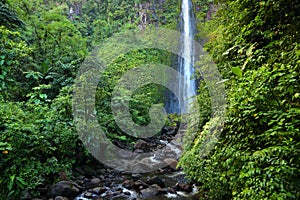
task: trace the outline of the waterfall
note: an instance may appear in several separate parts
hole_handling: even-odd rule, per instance
[[[188,109],[189,104],[190,104],[192,99],[191,99],[195,94],[196,89],[195,88],[195,80],[191,77],[194,72],[193,65],[194,58],[193,57],[192,39],[194,35],[194,27],[191,19],[191,0],[183,0],[182,3],[182,10],[183,28],[183,32],[181,42],[182,47],[181,48],[184,57],[188,58],[191,62],[190,64],[188,60],[187,60],[180,58],[181,62],[179,62],[179,67],[178,65],[179,72],[183,73],[184,79],[183,83],[179,83],[179,90],[183,98],[183,106],[181,109],[181,113],[186,113]]]
[[[177,89],[178,87],[179,95],[177,99],[173,94],[168,94],[166,105],[166,109],[168,113],[187,113],[189,106],[192,101],[192,97],[196,94],[196,88],[195,79],[192,77],[194,73],[194,66],[193,68],[194,60],[194,55],[192,41],[194,37],[195,28],[195,24],[192,11],[192,5],[191,0],[182,0],[181,21],[180,26],[181,34],[180,49],[180,53],[183,57],[178,56],[177,65],[177,70],[183,75],[184,79],[182,80],[178,78],[178,84]],[[184,57],[188,59],[184,59]],[[182,105],[180,108],[180,104]]]

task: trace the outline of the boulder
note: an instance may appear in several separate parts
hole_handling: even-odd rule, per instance
[[[93,178],[90,180],[92,184],[98,184],[102,181],[98,178]]]
[[[119,155],[123,158],[128,158],[132,157],[133,153],[127,150],[123,149],[122,149],[118,151]]]
[[[192,192],[193,190],[193,186],[191,184],[183,182],[178,182],[176,185],[176,190],[187,192]]]
[[[167,135],[176,135],[177,131],[178,131],[178,127],[176,126],[165,126],[162,130],[163,133]]]
[[[156,184],[162,188],[166,187],[165,186],[165,184],[160,178],[156,177],[152,177],[154,178],[151,178],[146,181],[146,184],[151,185],[152,185]]]
[[[142,173],[153,170],[155,167],[155,166],[151,160],[152,159],[145,157],[147,158],[141,158],[141,160],[135,163],[132,163],[130,166],[130,170],[134,172],[135,173]]]
[[[95,170],[89,166],[87,165],[83,165],[85,166],[79,167],[79,166],[74,169],[80,174],[87,177],[91,177],[96,175],[97,174]]]
[[[106,189],[103,187],[95,187],[97,188],[93,188],[92,191],[92,192],[99,195],[100,194],[102,194],[106,192]]]
[[[85,192],[84,193],[84,197],[87,198],[91,198],[95,195],[91,192],[87,191]]]
[[[61,196],[56,196],[54,200],[69,200],[69,198]]]
[[[175,160],[171,158],[168,158],[164,159],[164,162],[168,165],[170,165],[168,166],[175,170],[177,169],[176,166],[177,168],[178,161]]]
[[[155,184],[147,188],[140,191],[141,195],[141,197],[145,198],[146,197],[152,197],[158,194],[161,189],[157,184]]]
[[[70,197],[72,198],[77,196],[81,193],[82,189],[82,188],[75,183],[70,181],[61,181],[57,183],[50,188],[47,194],[47,197],[55,197],[59,196]]]
[[[147,184],[140,180],[139,180],[135,182],[134,182],[132,186],[133,189],[137,191],[139,191],[148,187],[149,187]]]
[[[131,175],[131,176],[134,182],[135,181],[139,180],[142,176],[141,174],[135,173]]]
[[[134,182],[131,180],[125,180],[122,184],[123,187],[128,189],[132,189]]]
[[[142,150],[145,152],[149,151],[150,149],[150,145],[146,142],[143,140],[138,140],[134,146],[134,149],[137,150],[137,149]]]

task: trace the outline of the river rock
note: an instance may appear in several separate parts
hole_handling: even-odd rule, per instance
[[[155,167],[153,163],[150,158],[145,157],[147,158],[143,158],[137,163],[131,163],[130,167],[131,171],[134,171],[136,173],[142,173],[144,172],[153,170]]]
[[[116,192],[115,190],[112,194],[112,196],[117,196],[121,194],[122,192],[122,190],[117,190]]]
[[[164,158],[164,162],[169,165],[172,169],[176,170],[178,168],[176,168],[178,163],[179,162],[171,158],[166,158],[165,160]]]
[[[132,179],[135,181],[139,180],[142,176],[141,174],[135,173],[131,175]]]
[[[169,135],[175,135],[177,132],[177,127],[175,126],[165,126],[162,130],[163,133]]]
[[[102,194],[107,191],[106,190],[104,187],[95,187],[97,188],[93,188],[92,191],[93,193],[98,194]]]
[[[143,140],[138,140],[134,146],[135,151],[136,150],[139,149],[144,151],[145,152],[149,151],[150,149],[150,147],[148,143]]]
[[[173,149],[167,148],[166,149],[164,152],[164,156],[168,158],[177,158],[177,156],[176,152],[173,151]]]
[[[93,197],[93,193],[88,191],[87,190],[84,194],[84,197],[87,198],[92,198]]]
[[[89,181],[93,184],[98,184],[102,181],[98,178],[93,178]]]
[[[178,182],[176,185],[176,190],[188,192],[192,192],[193,190],[193,186],[190,184],[183,182]]]
[[[135,149],[134,152],[136,154],[144,153],[145,152],[141,149]]]
[[[122,184],[123,187],[128,189],[132,189],[134,182],[130,180],[125,180]]]
[[[137,191],[140,190],[144,189],[148,187],[149,187],[146,183],[140,180],[139,180],[135,182],[134,183],[132,186],[133,189]]]
[[[56,196],[54,200],[69,200],[69,198],[61,196]]]
[[[157,184],[155,184],[147,188],[140,191],[141,195],[141,197],[152,197],[158,194],[161,189]]]
[[[76,184],[76,183],[69,181],[60,181],[50,188],[47,194],[47,197],[55,197],[59,196],[70,197],[74,197],[78,196],[81,192],[81,187]]]
[[[165,184],[160,178],[156,177],[155,177],[148,179],[146,182],[146,184],[150,185],[154,185],[155,184],[161,187],[162,188],[166,187],[165,186]]]
[[[80,174],[84,176],[85,176],[89,177],[94,176],[96,175],[96,171],[94,169],[87,165],[80,167],[76,167],[75,170]]]
[[[98,196],[99,197],[94,197],[93,200],[104,200],[102,197]]]
[[[132,157],[133,153],[125,149],[122,149],[118,151],[120,156],[123,158],[128,158]]]

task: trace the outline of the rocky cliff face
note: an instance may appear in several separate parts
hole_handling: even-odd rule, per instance
[[[74,15],[76,16],[80,16],[81,14],[82,6],[85,1],[77,1],[71,2],[73,1],[69,1],[67,2],[68,6],[68,16],[70,20],[74,20]]]
[[[137,12],[137,14],[136,14],[139,19],[139,26],[142,30],[143,29],[149,24],[153,24],[157,26],[160,24],[165,24],[166,22],[166,20],[164,16],[159,16],[158,12],[159,13],[163,13],[165,0],[156,0],[151,2],[137,3],[135,4],[135,8]]]
[[[107,15],[106,20],[118,20],[122,19],[122,23],[128,23],[136,24],[140,29],[144,29],[147,25],[152,24],[156,26],[163,25],[170,23],[175,22],[179,19],[180,7],[180,0],[177,1],[173,0],[150,0],[137,3],[131,0],[114,1],[94,0],[68,0],[66,3],[68,7],[68,16],[70,20],[75,20],[87,14],[92,18],[98,15],[98,11],[100,15]]]

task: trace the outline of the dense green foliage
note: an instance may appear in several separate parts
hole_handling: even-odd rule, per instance
[[[300,199],[300,80],[300,53],[299,42],[300,18],[298,14],[300,6],[296,1],[289,0],[267,1],[243,0],[221,0],[213,6],[212,0],[193,0],[198,30],[197,39],[202,38],[204,33],[208,33],[208,42],[205,47],[216,64],[226,82],[228,106],[225,126],[220,129],[218,116],[211,116],[211,101],[209,91],[203,80],[198,89],[199,93],[197,100],[200,106],[200,124],[192,124],[200,127],[195,138],[192,129],[187,130],[185,149],[180,165],[192,180],[202,184],[200,194],[207,196],[211,199]],[[64,171],[71,177],[75,166],[88,162],[89,156],[77,136],[72,117],[71,95],[74,79],[82,63],[92,50],[114,34],[138,27],[141,31],[147,26],[160,26],[174,29],[178,25],[181,0],[176,0],[46,0],[0,0],[0,171],[0,199],[20,199],[23,191],[28,191],[35,197],[39,196],[37,188],[51,184],[59,180],[59,172]],[[172,55],[168,52],[155,49],[135,49],[119,56],[109,64],[98,85],[96,96],[96,105],[99,122],[108,137],[118,143],[125,143],[135,142],[135,138],[121,131],[115,122],[110,106],[112,93],[122,75],[136,67],[157,63],[170,66]],[[130,111],[134,122],[140,125],[146,125],[150,122],[149,109],[153,104],[163,103],[164,87],[152,84],[140,88],[130,98]],[[202,143],[208,134],[218,134],[222,131],[216,146],[208,155],[202,156]],[[124,99],[120,98],[115,101],[122,106]],[[219,10],[209,22],[214,10]]]
[[[300,17],[297,13],[300,8],[298,3],[291,1],[255,1],[251,0],[243,1],[229,1],[221,1],[218,5],[218,11],[211,22],[205,23],[203,27],[209,35],[209,40],[206,47],[226,81],[228,105],[227,116],[224,129],[221,134],[217,145],[204,159],[199,155],[203,139],[209,132],[209,127],[215,127],[218,117],[207,118],[208,114],[202,121],[209,120],[204,127],[200,124],[202,128],[193,142],[189,141],[184,155],[181,160],[181,165],[188,174],[190,178],[203,184],[200,192],[207,195],[212,199],[300,199],[300,192],[300,125],[300,58],[299,39]],[[198,97],[202,103],[210,100],[207,96],[203,95]]]
[[[100,124],[103,128],[108,137],[126,141],[132,141],[135,139],[127,135],[120,130],[113,117],[115,117],[111,111],[111,104],[112,94],[116,86],[122,75],[135,67],[140,67],[146,64],[163,64],[170,67],[170,57],[169,53],[154,49],[146,49],[144,50],[136,50],[124,55],[120,56],[110,64],[100,80],[96,95],[97,102],[96,105]],[[130,111],[134,122],[142,126],[150,123],[150,117],[148,111],[153,104],[164,104],[164,88],[158,85],[151,84],[140,88],[135,92],[129,100]],[[114,101],[115,106],[122,107],[126,97],[121,97]],[[138,140],[138,133],[136,133],[135,140]]]
[[[84,40],[73,24],[60,12],[60,8],[47,9],[45,4],[36,5],[38,2],[29,2],[25,1],[21,4],[14,1],[4,1],[6,10],[5,17],[1,19],[0,37],[1,47],[0,67],[1,113],[1,133],[0,137],[1,161],[0,168],[2,172],[0,180],[1,191],[0,195],[1,199],[6,199],[18,197],[26,190],[32,191],[37,196],[36,186],[51,184],[58,179],[60,170],[70,173],[77,156],[79,151],[84,152],[78,141],[72,119],[71,98],[71,84],[79,64],[78,60],[83,59],[86,49]]]
[[[30,100],[26,102],[10,103],[1,101],[0,106],[1,140],[0,144],[1,156],[0,154],[1,162],[0,167],[2,172],[0,184],[2,189],[0,197],[4,199],[13,196],[17,196],[26,189],[33,190],[38,186],[50,183],[58,178],[58,172],[63,171],[69,173],[75,161],[76,155],[79,151],[79,149],[72,120],[70,117],[71,109],[71,102],[70,89],[64,88],[59,95],[52,101],[51,106],[47,101],[47,95],[42,91],[49,87],[49,85],[41,85],[38,87],[34,88],[34,92],[29,94]]]
[[[0,25],[2,26],[6,25],[5,26],[9,28],[23,27],[24,25],[24,23],[20,20],[15,12],[10,9],[6,1],[1,1],[0,4],[0,19],[1,17]]]
[[[151,24],[155,26],[176,27],[180,10],[179,1],[167,0],[163,2],[158,0],[150,2],[146,1],[118,0],[48,0],[5,0],[0,2],[0,92],[0,171],[0,199],[20,199],[24,191],[29,191],[34,197],[39,195],[37,188],[50,185],[59,180],[59,172],[64,171],[71,177],[75,166],[87,163],[90,158],[78,138],[73,122],[71,101],[72,85],[82,63],[92,50],[113,34],[137,27],[143,29]],[[133,138],[123,133],[113,121],[113,116],[110,110],[110,102],[111,94],[119,78],[130,69],[149,63],[170,64],[170,53],[152,49],[135,50],[119,57],[111,63],[100,82],[97,91],[97,110],[99,121],[109,138],[120,141],[132,142]],[[131,113],[135,122],[141,125],[149,123],[148,109],[154,103],[163,103],[162,88],[155,85],[150,85],[141,88],[135,92],[130,103]]]

